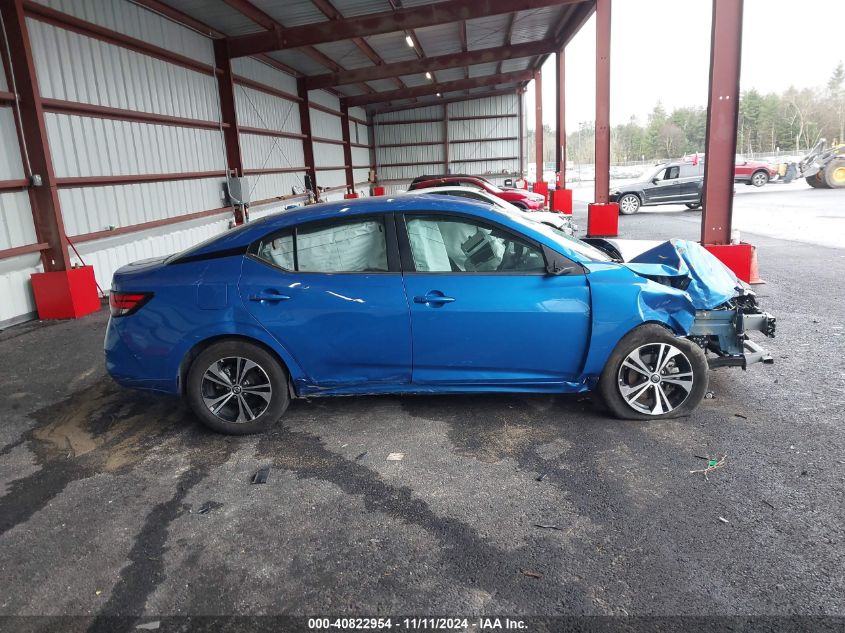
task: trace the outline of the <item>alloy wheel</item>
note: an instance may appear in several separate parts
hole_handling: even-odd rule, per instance
[[[768,182],[768,178],[763,172],[758,172],[752,176],[752,184],[755,186],[760,187],[764,185]]]
[[[202,380],[202,399],[209,411],[221,420],[231,423],[243,423],[250,422],[261,416],[269,407],[272,397],[272,386],[267,372],[259,365],[250,359],[239,357],[226,357],[216,361],[204,372]]]
[[[637,212],[640,206],[639,199],[635,196],[630,194],[622,197],[619,202],[620,210],[623,214],[632,214]]]
[[[684,403],[692,390],[694,380],[692,363],[682,350],[669,343],[652,343],[635,348],[623,361],[618,371],[618,389],[625,402],[634,410],[647,415],[661,415],[672,411]]]

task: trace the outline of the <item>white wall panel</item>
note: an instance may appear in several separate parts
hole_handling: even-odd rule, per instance
[[[0,107],[0,180],[15,180],[24,178],[25,174],[23,168],[16,128],[14,110],[10,107]]]
[[[228,229],[230,216],[222,214],[213,218],[205,218],[191,221],[184,224],[165,226],[133,234],[117,236],[79,244],[77,247],[86,264],[92,265],[98,283],[106,292],[111,286],[111,280],[115,270],[128,263],[147,258],[163,256],[180,252]],[[73,261],[79,261],[74,255]]]
[[[188,118],[213,121],[219,121],[219,105],[216,82],[210,67],[207,75],[120,47],[28,18],[27,23],[32,42],[39,85],[43,97]],[[114,2],[115,6],[127,4]]]
[[[59,195],[67,234],[71,236],[106,230],[112,227],[123,227],[223,207],[221,199],[222,178],[202,179],[89,187],[60,188]]]
[[[450,160],[488,159],[505,158],[512,158],[517,157],[518,145],[518,141],[481,141],[473,143],[459,143],[450,145]]]
[[[450,165],[453,172],[482,175],[495,174],[510,174],[515,172],[518,168],[518,160],[480,160],[476,162],[463,162]]]
[[[390,180],[403,179],[410,180],[422,174],[438,174],[442,172],[443,168],[442,162],[436,162],[434,163],[422,163],[405,167],[386,167],[378,169],[378,175],[380,180]]]
[[[6,78],[5,74],[4,65],[0,63],[0,91],[9,91],[9,85]]]
[[[235,85],[235,98],[239,125],[249,127],[294,133],[301,133],[298,103],[241,85]]]
[[[323,90],[308,91],[308,100],[338,111],[340,110],[340,103],[338,97]]]
[[[366,111],[363,107],[359,106],[355,106],[348,109],[349,116],[354,117],[363,121],[367,121],[367,115]]]
[[[253,58],[241,57],[232,60],[232,67],[236,76],[240,76],[292,94],[297,94],[297,84],[295,78]]]
[[[449,117],[476,116],[482,116],[508,114],[516,114],[518,111],[518,97],[515,95],[501,95],[497,96],[452,103],[448,104],[449,112]]]
[[[310,108],[311,131],[313,136],[338,140],[342,140],[342,134],[341,117],[311,108]]]
[[[244,165],[245,169],[305,167],[305,162],[301,140],[281,137],[274,137],[251,134],[240,134],[240,142]]]
[[[353,143],[365,144],[367,145],[371,144],[371,136],[369,127],[351,120],[349,121],[350,136],[350,141]]]
[[[253,201],[267,200],[274,197],[290,195],[294,186],[298,193],[304,191],[304,181],[303,176],[304,172],[287,172],[285,173],[275,173],[255,175],[248,176],[251,194],[249,198]],[[285,202],[285,205],[290,204]]]
[[[514,117],[508,118],[485,119],[449,121],[449,140],[481,140],[489,138],[508,137],[517,137],[519,133],[519,126],[518,119]]]
[[[443,123],[409,123],[404,125],[376,126],[376,131],[377,145],[400,144],[420,142],[443,141]],[[419,148],[412,147],[408,147],[409,152]]]
[[[393,147],[380,149],[379,154],[379,165],[387,165],[397,163],[431,163],[440,162],[442,167],[443,157],[443,145],[424,145],[426,146],[406,147]]]
[[[352,164],[356,167],[362,167],[371,165],[370,164],[369,148],[352,147],[351,152]]]
[[[341,169],[342,170],[318,171],[317,174],[317,182],[319,187],[327,188],[340,187],[346,187],[346,180],[345,171]],[[344,192],[340,192],[340,197],[341,199]]]
[[[0,314],[0,327],[24,320],[30,316],[34,316],[35,306],[31,288],[30,275],[37,272],[43,272],[39,254],[36,253],[0,260]]]
[[[375,115],[375,124],[379,123],[420,120],[443,119],[443,106],[429,106],[424,107],[379,114]]]
[[[210,130],[47,113],[45,117],[55,170],[58,177],[123,175],[189,172],[224,171],[225,163],[221,136],[219,130]]]
[[[332,167],[345,165],[343,147],[342,145],[314,142],[313,149],[315,166],[320,167]],[[321,172],[317,176],[318,182],[322,187],[321,176]]]
[[[24,191],[0,192],[0,250],[23,246],[36,243],[37,239],[33,221],[28,193]]]
[[[214,58],[211,40],[189,29],[129,2],[114,0],[36,0],[41,4],[81,19],[130,36],[205,63],[213,64]]]

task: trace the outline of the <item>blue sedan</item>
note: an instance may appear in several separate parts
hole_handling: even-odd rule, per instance
[[[590,245],[525,215],[450,196],[403,195],[307,206],[249,223],[179,254],[127,265],[115,272],[110,299],[111,315],[105,339],[106,367],[121,385],[184,396],[201,422],[220,432],[239,434],[259,432],[279,421],[292,398],[364,394],[517,392],[546,393],[597,392],[614,416],[632,419],[655,419],[685,415],[697,405],[707,390],[708,366],[742,366],[772,358],[747,335],[754,329],[772,337],[775,319],[759,309],[752,291],[699,245],[690,242],[630,243],[599,240]]]

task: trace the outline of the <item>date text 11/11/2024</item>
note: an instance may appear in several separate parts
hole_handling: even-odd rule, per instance
[[[396,618],[372,618],[308,618],[308,628],[315,631],[326,630],[378,630],[391,629],[461,631],[472,629],[480,631],[509,630],[525,630],[529,627],[524,620],[507,618],[491,617],[463,618],[431,617]]]

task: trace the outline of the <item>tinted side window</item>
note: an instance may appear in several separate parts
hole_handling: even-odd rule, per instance
[[[470,220],[433,216],[407,217],[407,230],[416,272],[444,272],[467,273],[482,272],[512,272],[545,273],[545,262],[542,252],[536,247],[510,233],[492,226]]]
[[[327,223],[304,227],[271,235],[260,243],[256,252],[259,258],[287,270],[328,273],[339,272],[385,272],[389,270],[384,225],[381,219],[367,219]]]
[[[680,167],[676,166],[667,168],[663,177],[664,180],[677,179],[679,176]]]
[[[691,178],[701,176],[702,172],[699,166],[691,165],[682,165],[680,169],[680,178]]]

